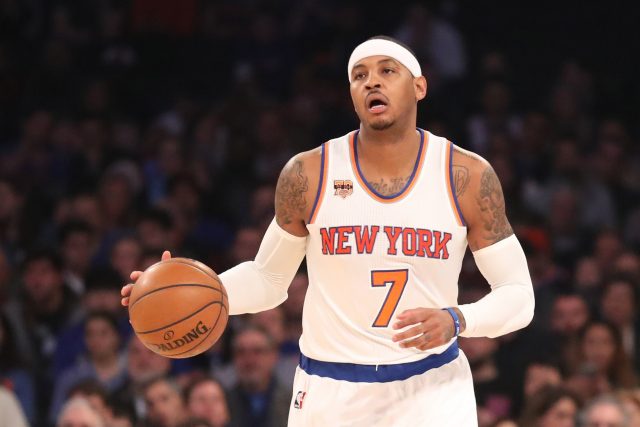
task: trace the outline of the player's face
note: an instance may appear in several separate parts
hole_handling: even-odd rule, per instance
[[[426,80],[422,77],[414,78],[407,68],[394,59],[386,56],[371,56],[361,60],[352,68],[350,90],[352,99],[356,112],[361,122],[375,130],[384,130],[392,126],[399,119],[415,113],[417,101],[424,98],[426,94]]]

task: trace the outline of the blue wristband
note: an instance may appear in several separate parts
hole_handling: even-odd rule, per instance
[[[458,336],[460,332],[460,323],[459,318],[454,309],[452,308],[445,308],[442,310],[444,310],[448,311],[452,318],[453,318],[455,330],[454,337]]]

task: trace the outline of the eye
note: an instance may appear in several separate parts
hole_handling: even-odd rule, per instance
[[[395,72],[395,70],[391,68],[387,68],[389,67],[383,69],[383,71],[384,74],[390,74]]]
[[[363,72],[359,72],[354,75],[354,80],[359,80],[365,77],[365,74]]]

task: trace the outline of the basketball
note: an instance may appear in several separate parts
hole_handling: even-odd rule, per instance
[[[135,333],[144,345],[156,353],[169,358],[185,358],[197,355],[207,350],[220,338],[226,327],[228,319],[228,298],[225,289],[214,271],[202,263],[186,258],[173,258],[157,263],[146,269],[133,286],[128,309],[131,324]]]

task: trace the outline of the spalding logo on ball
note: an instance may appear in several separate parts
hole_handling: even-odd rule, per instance
[[[129,304],[130,321],[135,333],[147,348],[163,356],[174,358],[184,358],[194,356],[205,351],[215,344],[225,330],[228,319],[228,297],[225,289],[215,272],[205,265],[197,261],[185,258],[172,258],[156,263],[145,270],[132,288]]]

